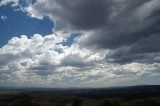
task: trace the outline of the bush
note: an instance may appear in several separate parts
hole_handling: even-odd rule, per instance
[[[145,100],[142,102],[142,106],[160,106],[160,103],[157,102],[153,100]]]
[[[81,106],[81,105],[83,101],[82,100],[77,98],[78,99],[74,99],[72,105],[73,106]]]
[[[32,102],[30,96],[28,95],[21,95],[19,96],[18,96],[17,100],[9,104],[9,106],[32,106]]]

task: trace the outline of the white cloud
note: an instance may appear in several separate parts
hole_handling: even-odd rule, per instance
[[[7,16],[3,15],[1,16],[1,20],[5,21],[7,18]]]
[[[9,3],[14,3],[12,4],[17,5],[19,0],[1,0],[0,2],[0,6],[5,5],[7,5]]]
[[[52,12],[58,8],[60,8],[55,1],[56,0],[39,0],[34,4],[32,6],[32,4],[29,6],[25,8],[28,13],[30,13],[30,16],[36,18],[41,19],[45,16],[49,16],[52,20],[53,18],[52,14],[48,13],[48,11]]]
[[[23,6],[25,3],[25,5],[29,5],[33,3],[33,0],[1,0],[0,2],[0,6],[9,4],[10,2],[12,7],[20,6],[22,5],[19,3],[23,2]],[[20,8],[21,8],[22,7],[20,7]]]
[[[23,34],[20,38],[18,37],[14,37],[10,40],[9,40],[7,44],[0,48],[0,77],[1,75],[0,83],[3,85],[15,84],[15,86],[24,86],[27,82],[28,86],[48,86],[57,87],[70,86],[66,84],[71,84],[75,86],[81,85],[86,86],[94,84],[97,87],[99,82],[103,82],[112,79],[126,78],[138,77],[144,74],[153,74],[157,69],[160,65],[158,63],[150,64],[133,63],[129,64],[122,65],[110,64],[105,62],[105,57],[106,51],[102,50],[95,51],[84,48],[79,47],[78,42],[81,38],[78,38],[77,42],[69,46],[64,46],[60,43],[64,41],[70,36],[68,34],[61,36],[61,34],[53,34],[45,36],[40,35],[36,33],[33,37],[29,38]],[[60,49],[64,52],[59,52],[55,49]],[[116,80],[118,82],[122,82],[117,80]]]

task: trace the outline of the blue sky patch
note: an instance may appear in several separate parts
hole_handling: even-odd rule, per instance
[[[19,11],[15,11],[13,7],[11,5],[7,5],[5,6],[1,6],[0,9],[0,17],[2,16],[6,16],[6,19],[4,20],[1,19],[0,22],[0,47],[1,47],[8,42],[8,39],[10,39],[15,36],[19,37],[19,36],[23,35],[27,35],[28,37],[32,36],[37,33],[37,34],[46,35],[50,34],[52,33],[53,23],[46,16],[45,18],[41,20],[29,17],[25,12]]]
[[[82,35],[81,33],[72,33],[68,39],[66,41],[62,42],[62,45],[65,46],[70,46],[75,43],[75,38]]]

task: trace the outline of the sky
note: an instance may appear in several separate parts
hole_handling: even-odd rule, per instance
[[[160,0],[1,0],[0,3],[0,86],[11,87],[52,87],[56,88],[79,87],[105,87],[122,86],[145,85],[160,85],[160,4]]]

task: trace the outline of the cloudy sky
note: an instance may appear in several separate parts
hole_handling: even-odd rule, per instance
[[[1,0],[0,3],[0,86],[19,87],[100,87],[123,86],[153,84],[160,84],[160,0]]]

